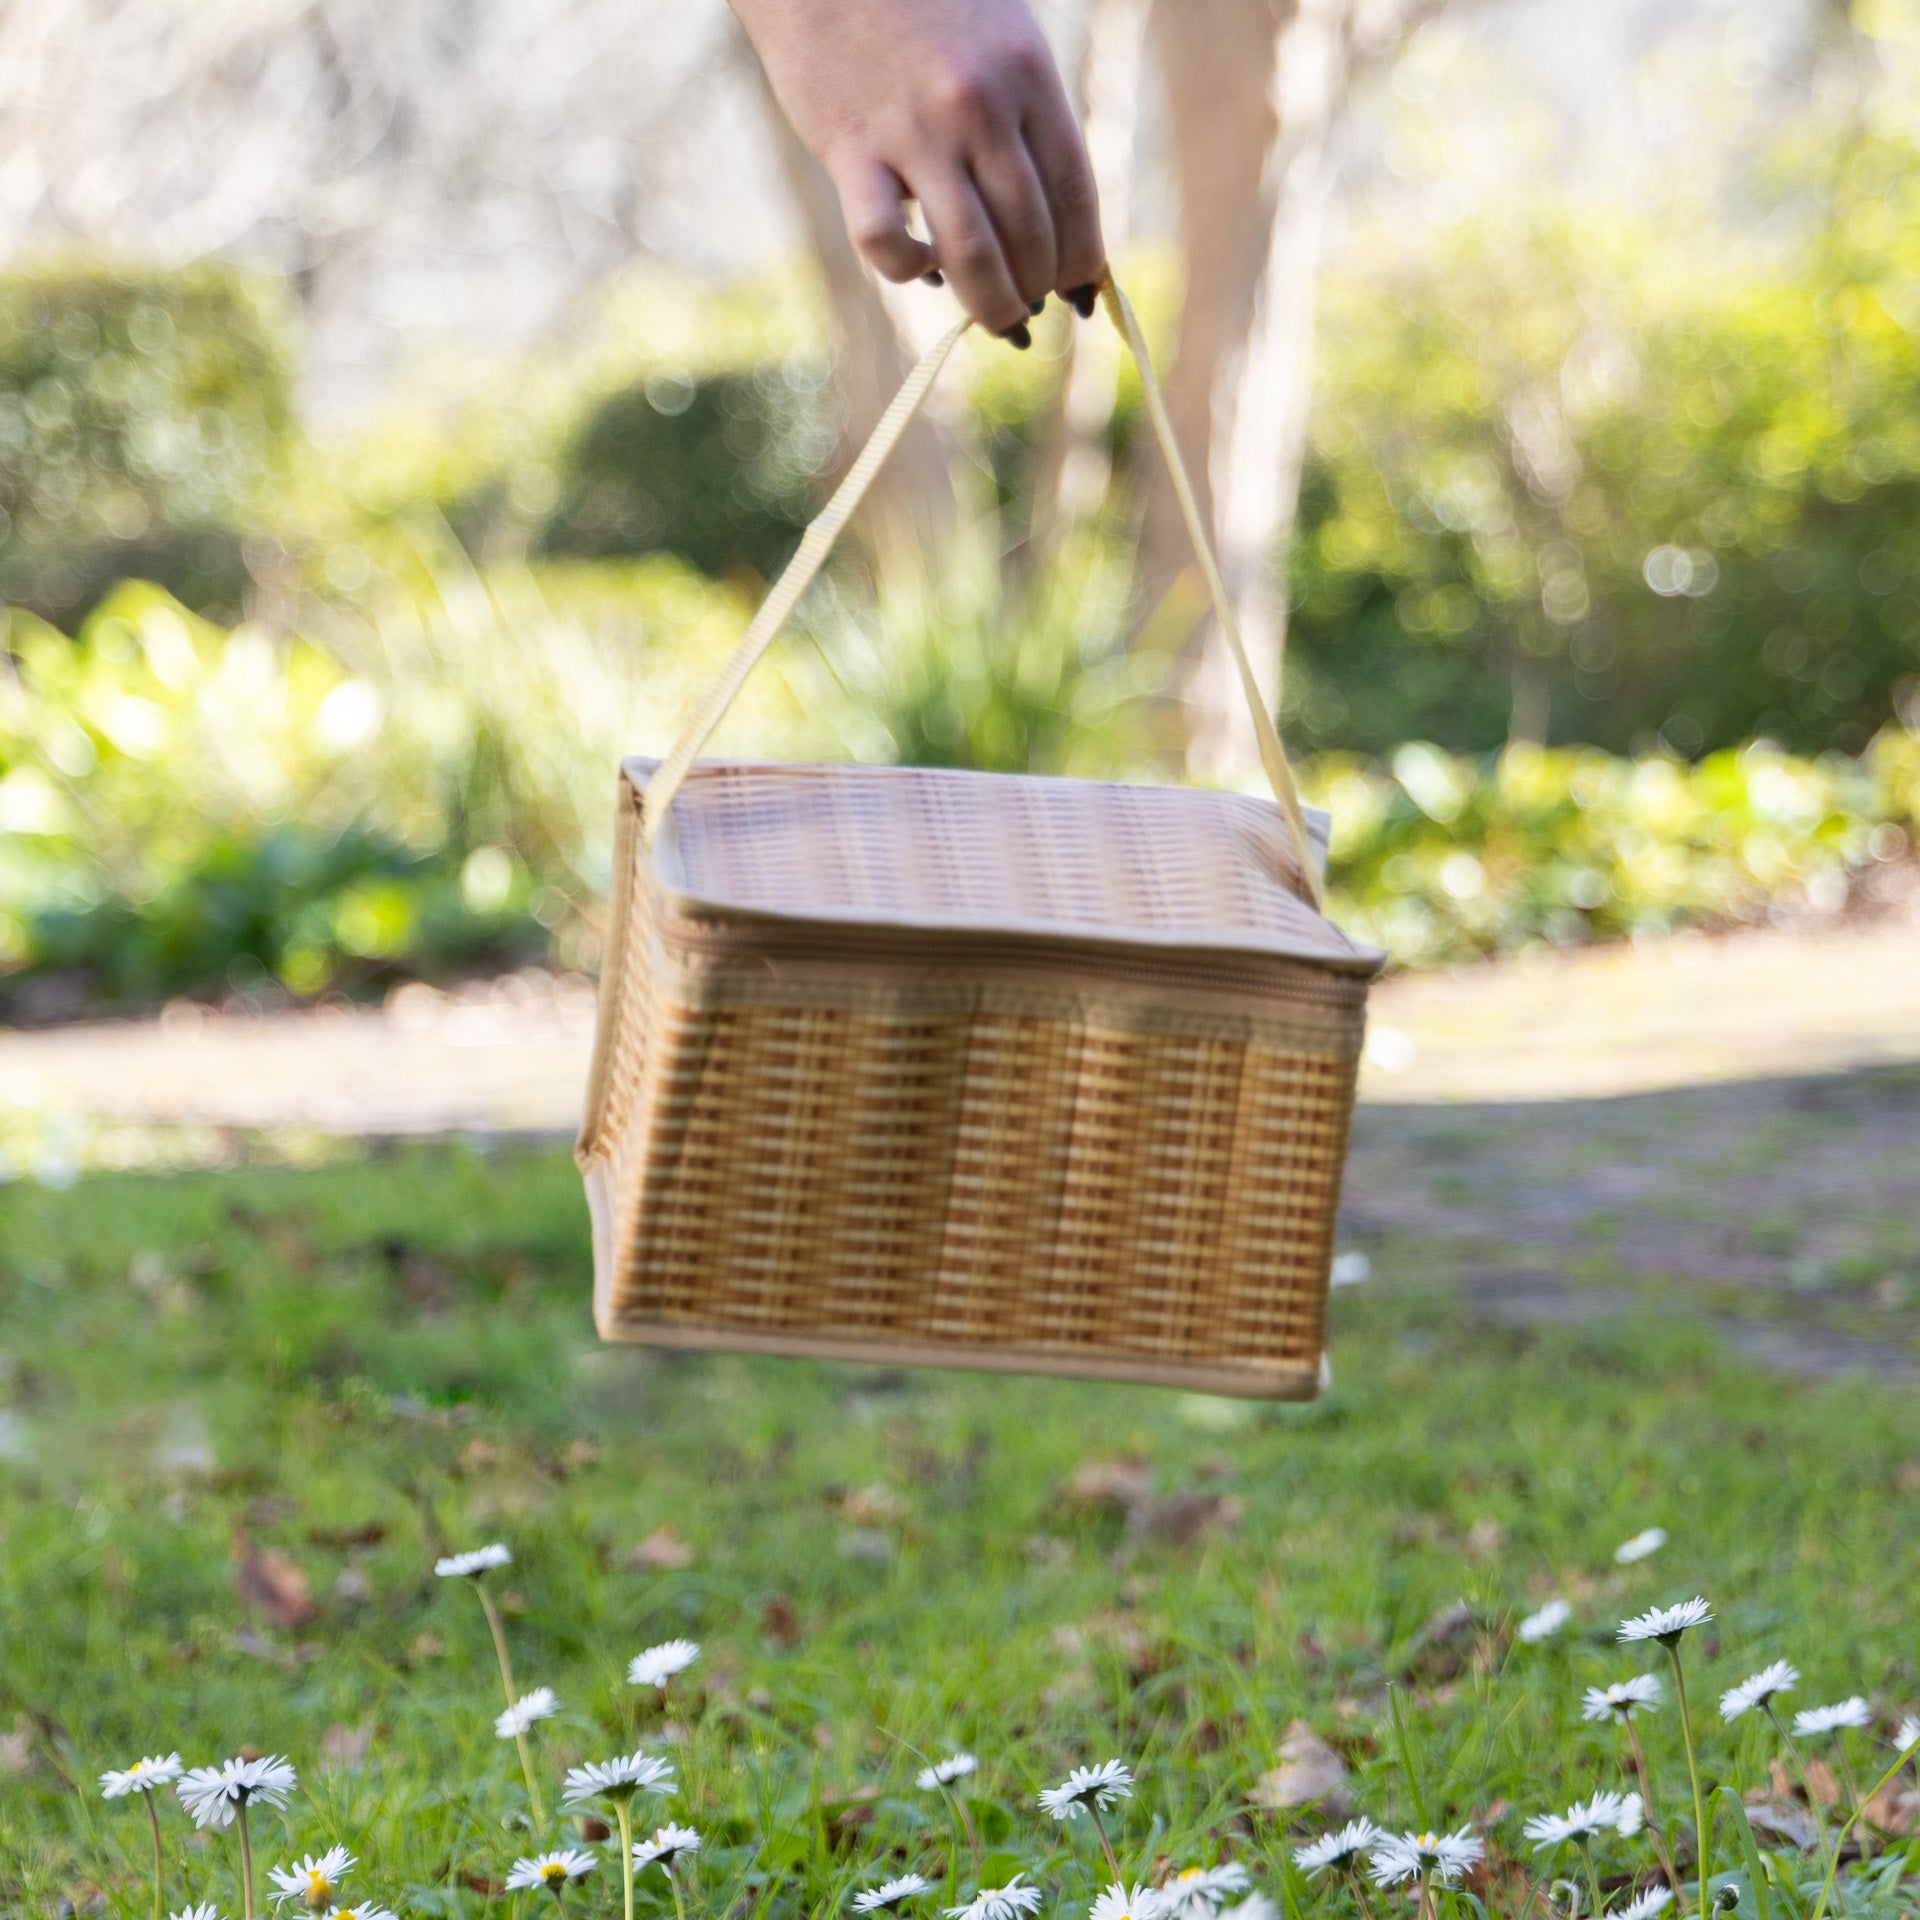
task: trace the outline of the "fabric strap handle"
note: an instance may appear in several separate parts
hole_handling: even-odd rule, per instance
[[[822,513],[808,526],[797,550],[647,785],[641,825],[642,840],[651,847],[673,796],[756,664],[784,625],[926,397],[952,350],[972,322],[964,318],[951,327],[916,363]],[[1316,908],[1321,905],[1321,888],[1309,830],[1278,731],[1260,693],[1133,308],[1110,274],[1102,287],[1103,304],[1138,366],[1144,398],[1220,627],[1229,644],[1251,716],[1263,768],[1283,816],[1303,885]]]

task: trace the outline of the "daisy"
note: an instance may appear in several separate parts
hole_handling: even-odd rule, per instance
[[[337,1907],[330,1910],[323,1920],[397,1920],[397,1916],[390,1910],[376,1905],[356,1905],[349,1907]]]
[[[851,1905],[858,1914],[895,1913],[905,1902],[931,1890],[931,1883],[916,1873],[910,1873],[856,1894]]]
[[[1665,1607],[1654,1608],[1641,1615],[1622,1621],[1616,1638],[1623,1644],[1656,1639],[1671,1650],[1686,1630],[1710,1622],[1714,1617],[1711,1607],[1702,1597]]]
[[[1279,1911],[1268,1897],[1255,1891],[1248,1898],[1234,1906],[1223,1910],[1219,1920],[1280,1920]]]
[[[1639,1793],[1624,1794],[1604,1789],[1583,1802],[1576,1802],[1562,1815],[1536,1815],[1525,1822],[1524,1835],[1540,1849],[1572,1842],[1585,1844],[1608,1830],[1627,1836],[1639,1831],[1643,1818],[1643,1805]]]
[[[947,1920],[1018,1920],[1037,1911],[1043,1899],[1039,1887],[1023,1884],[1024,1872],[1018,1873],[1005,1885],[1000,1888],[979,1890],[971,1902],[946,1910]]]
[[[1173,1920],[1213,1920],[1226,1895],[1246,1893],[1250,1884],[1247,1870],[1238,1862],[1228,1862],[1212,1868],[1191,1868],[1177,1874],[1159,1890],[1162,1911]]]
[[[631,1755],[571,1769],[566,1777],[562,1803],[575,1806],[601,1796],[624,1802],[641,1790],[662,1795],[676,1790],[672,1767],[667,1763],[637,1751]]]
[[[1075,1767],[1065,1782],[1038,1795],[1039,1806],[1063,1822],[1089,1808],[1103,1810],[1132,1795],[1133,1775],[1126,1765],[1116,1760],[1110,1760],[1097,1767]]]
[[[1777,1695],[1795,1689],[1800,1678],[1796,1669],[1786,1661],[1777,1661],[1728,1690],[1721,1697],[1720,1708],[1724,1721],[1730,1723],[1755,1708],[1766,1708]]]
[[[1674,1897],[1671,1887],[1657,1885],[1650,1888],[1625,1906],[1615,1911],[1610,1920],[1650,1920],[1672,1903]]]
[[[523,1696],[494,1719],[496,1736],[503,1739],[518,1739],[535,1722],[555,1714],[560,1704],[551,1688],[542,1686]]]
[[[209,1903],[189,1907],[170,1916],[168,1920],[221,1920],[218,1909]]]
[[[283,1807],[297,1786],[295,1770],[283,1757],[271,1756],[255,1760],[229,1759],[218,1767],[203,1767],[186,1772],[177,1782],[176,1793],[198,1828],[225,1827],[232,1825],[237,1811],[257,1800],[275,1808]]]
[[[501,1542],[440,1558],[436,1561],[435,1574],[441,1577],[475,1577],[487,1571],[509,1564],[512,1558],[510,1550]]]
[[[164,1757],[143,1757],[126,1770],[108,1770],[99,1776],[103,1799],[114,1799],[136,1792],[151,1794],[160,1787],[171,1784],[180,1777],[182,1770],[181,1755],[176,1752]]]
[[[1547,1602],[1539,1609],[1522,1620],[1517,1630],[1519,1639],[1525,1644],[1536,1644],[1558,1633],[1571,1617],[1572,1607],[1565,1600],[1556,1598]]]
[[[276,1904],[295,1897],[314,1911],[325,1911],[333,1906],[337,1884],[355,1863],[346,1847],[337,1845],[324,1854],[308,1856],[289,1868],[277,1867],[272,1869],[269,1876],[277,1890],[273,1896]]]
[[[915,1783],[920,1790],[937,1792],[976,1772],[978,1763],[975,1757],[966,1753],[955,1753],[921,1770]]]
[[[1294,1864],[1312,1878],[1328,1868],[1344,1872],[1355,1872],[1359,1857],[1385,1836],[1368,1818],[1361,1817],[1303,1847],[1294,1850]]]
[[[701,1843],[697,1830],[669,1823],[658,1828],[649,1840],[632,1847],[632,1864],[638,1870],[657,1863],[668,1873],[672,1872],[674,1862],[681,1855],[698,1851]]]
[[[1898,1749],[1903,1753],[1920,1745],[1920,1716],[1910,1716],[1904,1718],[1898,1727],[1895,1738]]]
[[[1663,1528],[1653,1527],[1644,1530],[1621,1544],[1613,1555],[1616,1564],[1627,1565],[1646,1559],[1661,1549],[1668,1541],[1668,1533]]]
[[[1811,1737],[1845,1728],[1863,1728],[1871,1723],[1871,1708],[1863,1697],[1856,1695],[1836,1704],[1803,1710],[1795,1714],[1792,1730],[1797,1737]]]
[[[516,1860],[505,1881],[506,1890],[513,1891],[544,1888],[559,1895],[572,1880],[582,1877],[594,1868],[596,1861],[592,1854],[580,1848],[549,1852]]]
[[[1138,1884],[1131,1887],[1115,1884],[1109,1886],[1094,1899],[1087,1920],[1154,1920],[1165,1911],[1161,1894]]]
[[[1382,1835],[1370,1849],[1371,1875],[1376,1884],[1384,1888],[1410,1880],[1437,1877],[1443,1886],[1449,1886],[1484,1856],[1484,1844],[1464,1828],[1447,1835],[1403,1833]]]
[[[629,1684],[635,1686],[653,1686],[664,1692],[668,1680],[689,1666],[698,1658],[701,1649],[697,1643],[684,1639],[674,1639],[650,1648],[630,1661],[627,1677]]]
[[[1616,1720],[1625,1723],[1642,1709],[1659,1706],[1663,1699],[1663,1686],[1657,1674],[1643,1674],[1602,1688],[1588,1687],[1583,1697],[1582,1718],[1587,1721]]]

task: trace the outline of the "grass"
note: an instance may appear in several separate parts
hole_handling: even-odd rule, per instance
[[[437,1553],[505,1538],[516,1558],[494,1581],[520,1686],[552,1685],[563,1708],[529,1735],[551,1807],[565,1765],[664,1740],[685,1788],[670,1810],[704,1831],[693,1920],[825,1915],[880,1873],[919,1869],[955,1898],[981,1882],[946,1809],[911,1786],[921,1756],[959,1743],[982,1756],[970,1803],[985,1884],[1025,1867],[1077,1912],[1105,1877],[1091,1832],[1036,1816],[1032,1795],[1076,1763],[1120,1755],[1142,1768],[1141,1793],[1111,1819],[1129,1873],[1237,1856],[1285,1911],[1347,1911],[1352,1895],[1294,1875],[1287,1852],[1327,1823],[1249,1804],[1297,1719],[1344,1756],[1356,1807],[1390,1824],[1474,1825],[1491,1843],[1482,1910],[1518,1914],[1540,1863],[1519,1837],[1522,1818],[1627,1779],[1617,1735],[1579,1719],[1580,1687],[1665,1663],[1610,1641],[1625,1612],[1704,1592],[1719,1618],[1686,1646],[1707,1787],[1764,1788],[1774,1737],[1759,1715],[1721,1727],[1717,1690],[1779,1656],[1806,1676],[1793,1705],[1870,1693],[1883,1733],[1852,1735],[1854,1770],[1877,1778],[1892,1717],[1917,1697],[1913,1570],[1920,1561],[1920,1448],[1910,1402],[1854,1382],[1815,1389],[1743,1371],[1681,1322],[1496,1333],[1462,1324],[1394,1252],[1378,1289],[1338,1295],[1337,1391],[1313,1407],[1273,1409],[1128,1388],[601,1350],[589,1336],[583,1206],[564,1155],[441,1149],[307,1172],[89,1177],[67,1192],[0,1187],[0,1769],[0,1910],[27,1915],[148,1913],[151,1835],[137,1805],[100,1801],[93,1775],[177,1746],[194,1765],[246,1748],[290,1756],[302,1783],[287,1812],[254,1817],[261,1864],[344,1840],[363,1860],[354,1890],[408,1915],[508,1915],[504,1869],[535,1843],[513,1742],[492,1735],[500,1690],[487,1623],[462,1583],[432,1577]],[[204,1898],[237,1913],[231,1835],[193,1835],[168,1803],[169,1906]],[[706,1651],[664,1700],[624,1683],[631,1654],[682,1633]],[[1691,1803],[1672,1706],[1642,1723],[1664,1814]],[[1519,1612],[1556,1592],[1575,1603],[1567,1633],[1536,1648],[1512,1640]],[[1611,1887],[1651,1864],[1645,1841],[1608,1840],[1598,1866]],[[575,1914],[618,1912],[619,1878],[603,1869],[570,1899]],[[1617,1568],[1611,1549],[1650,1523],[1674,1536],[1652,1560]],[[691,1564],[631,1565],[633,1546],[666,1528]],[[672,1911],[659,1874],[640,1884],[642,1915]],[[1461,1598],[1473,1619],[1451,1631],[1429,1624]],[[1873,1912],[1913,1912],[1910,1896],[1883,1890]]]

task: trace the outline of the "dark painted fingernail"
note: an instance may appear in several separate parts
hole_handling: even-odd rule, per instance
[[[943,274],[937,267],[921,276],[923,284],[936,288],[943,287],[945,283]]]
[[[1039,316],[1045,309],[1045,299],[1028,302],[1028,311],[1031,316]]]
[[[1099,290],[1093,283],[1066,292],[1065,297],[1082,319],[1091,319]]]
[[[1030,330],[1022,321],[1006,331],[1002,337],[1017,349],[1025,350],[1031,347],[1032,342]]]

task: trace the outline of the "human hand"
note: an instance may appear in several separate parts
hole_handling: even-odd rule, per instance
[[[798,135],[827,171],[839,195],[850,238],[877,271],[897,282],[943,273],[975,320],[1023,347],[1031,343],[1025,321],[1054,290],[1087,316],[1106,267],[1096,192],[1083,141],[1049,48],[1022,0],[731,0]],[[932,242],[912,236],[903,204],[918,201]]]

